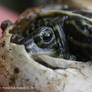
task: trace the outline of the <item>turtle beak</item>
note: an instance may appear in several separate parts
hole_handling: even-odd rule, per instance
[[[26,51],[32,56],[43,55],[50,55],[50,56],[56,53],[55,52],[53,49],[47,49],[49,48],[44,49],[37,46],[37,45],[34,41],[33,39],[30,39],[28,40],[24,43]]]

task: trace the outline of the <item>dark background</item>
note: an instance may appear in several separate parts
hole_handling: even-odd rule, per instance
[[[50,4],[55,4],[56,2],[60,2],[63,0],[0,0],[0,5],[4,6],[13,10],[14,10],[19,13],[23,12],[25,9],[38,6],[44,6]]]

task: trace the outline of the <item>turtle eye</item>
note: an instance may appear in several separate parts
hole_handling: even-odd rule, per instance
[[[55,36],[52,28],[50,27],[42,27],[38,29],[37,32],[39,32],[34,38],[35,41],[38,46],[44,48],[51,47],[52,45],[53,43],[54,45],[55,40]]]
[[[40,34],[41,40],[45,43],[47,43],[51,41],[53,36],[52,28],[46,27],[42,28],[41,29],[41,33]]]

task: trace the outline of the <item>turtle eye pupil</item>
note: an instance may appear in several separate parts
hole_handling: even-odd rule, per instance
[[[50,27],[42,27],[41,30],[40,36],[42,41],[45,43],[47,43],[51,41],[53,37],[53,29]]]
[[[52,39],[52,35],[47,29],[47,32],[44,32],[42,36],[44,36],[42,38],[44,42],[47,42],[51,40]]]

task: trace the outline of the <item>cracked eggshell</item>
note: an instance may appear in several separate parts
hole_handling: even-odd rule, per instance
[[[84,62],[70,61],[62,59],[52,58],[53,57],[42,55],[38,57],[41,58],[45,62],[52,65],[53,66],[59,67],[63,67],[67,69],[60,69],[54,70],[50,68],[44,66],[38,63],[29,56],[25,49],[23,45],[18,45],[10,42],[11,34],[9,34],[9,30],[13,30],[12,29],[13,26],[9,26],[11,27],[8,27],[3,36],[1,40],[0,41],[0,85],[8,87],[23,87],[28,88],[31,92],[31,90],[35,90],[35,92],[37,92],[37,90],[41,92],[92,92],[92,63],[90,62]]]

